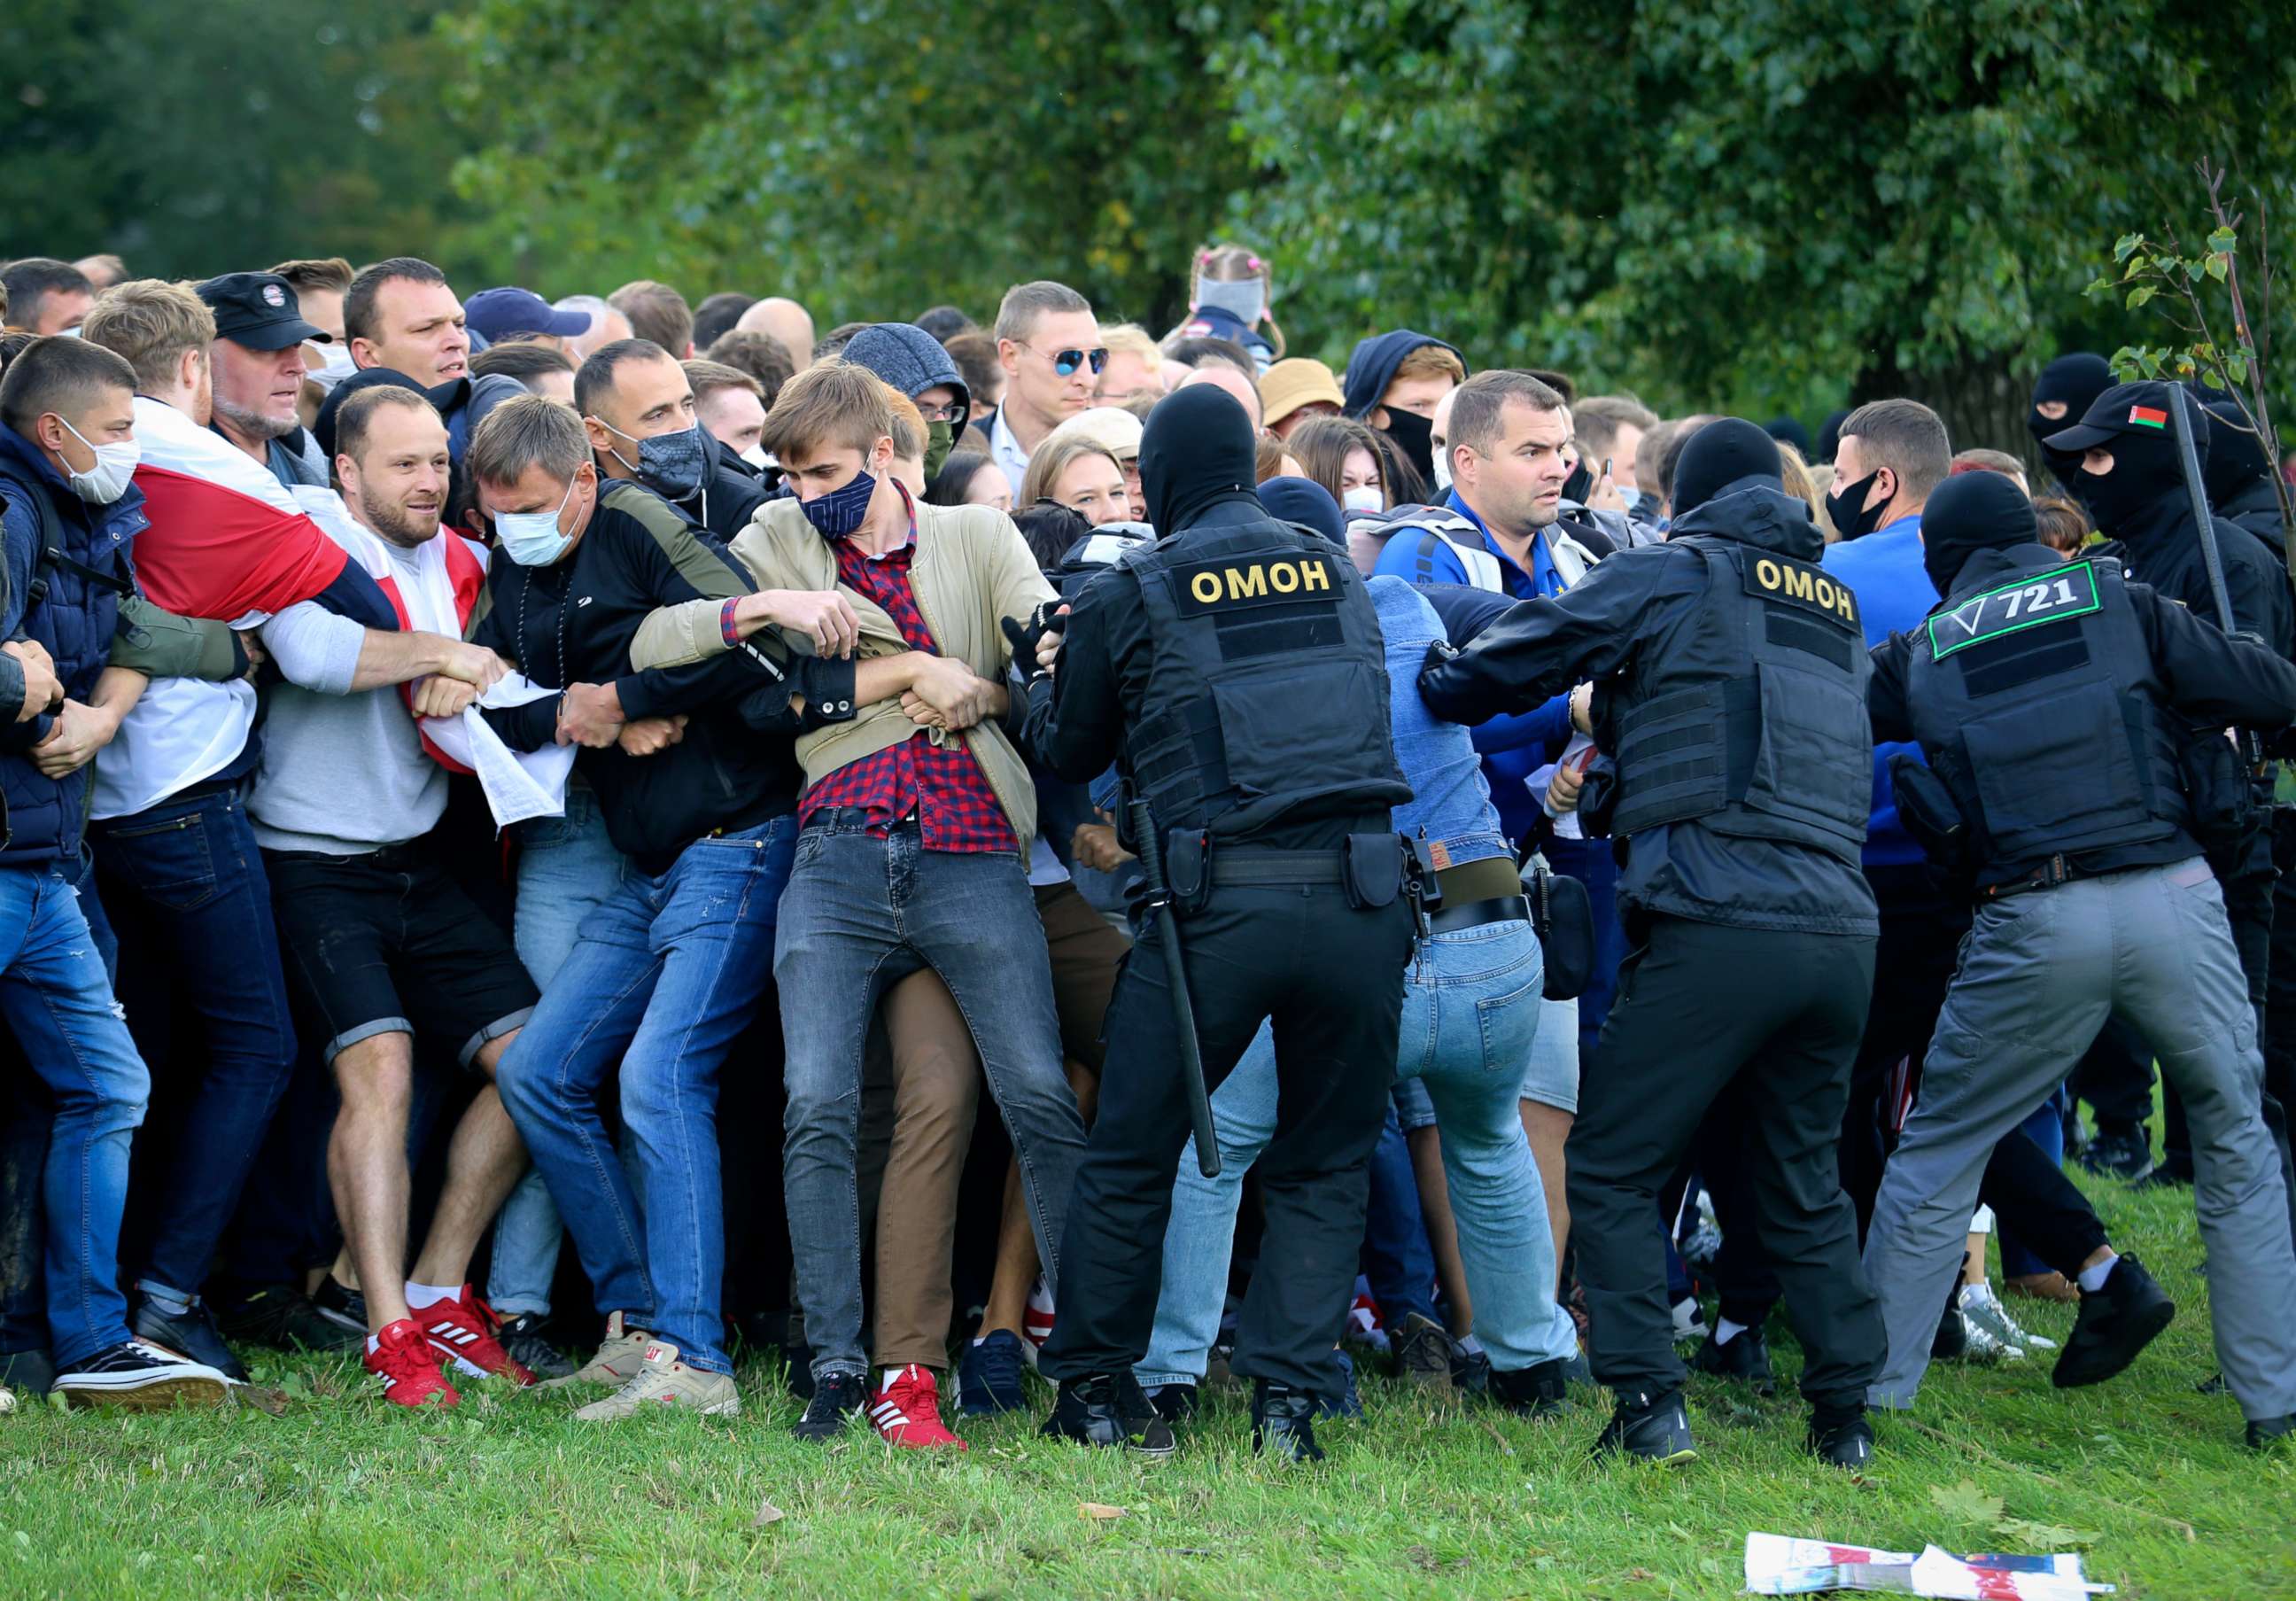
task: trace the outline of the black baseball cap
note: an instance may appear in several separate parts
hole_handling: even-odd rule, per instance
[[[2170,431],[2171,386],[2165,382],[2151,381],[2114,385],[2098,395],[2079,423],[2046,437],[2041,442],[2049,449],[2075,454],[2106,446],[2111,440],[2126,434],[2168,436]],[[2204,431],[2205,423],[2195,418],[2196,424]]]
[[[254,350],[276,351],[308,340],[332,342],[332,335],[303,318],[295,290],[280,275],[261,272],[234,272],[198,283],[195,291],[214,315],[218,336]]]

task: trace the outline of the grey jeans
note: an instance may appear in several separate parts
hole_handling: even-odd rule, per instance
[[[2215,1344],[2223,1374],[2248,1418],[2278,1418],[2296,1410],[2296,1249],[2291,1249],[2283,1175],[2259,1111],[2262,1065],[2253,1012],[2217,882],[2199,858],[2169,866],[2131,870],[2015,896],[1979,908],[1926,1058],[1920,1097],[1884,1173],[1864,1256],[1866,1277],[1880,1297],[1890,1343],[1886,1367],[1868,1394],[1875,1406],[1909,1407],[1916,1392],[1951,1278],[1957,1272],[1986,1156],[2063,1079],[2109,1016],[2120,1016],[2143,1035],[2188,1106],[2197,1168],[2195,1206],[2209,1260]]]

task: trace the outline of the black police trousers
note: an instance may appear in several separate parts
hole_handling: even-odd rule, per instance
[[[1414,919],[1404,899],[1378,910],[1351,908],[1339,885],[1220,886],[1179,924],[1205,1077],[1215,1089],[1233,1068],[1265,1019],[1272,1022],[1279,1089],[1276,1132],[1258,1163],[1266,1216],[1262,1262],[1247,1292],[1232,1371],[1321,1394],[1341,1387],[1333,1349],[1351,1298],[1365,1220],[1368,1162],[1388,1109]],[[1191,1127],[1161,935],[1152,923],[1138,930],[1103,1026],[1107,1049],[1098,1107],[1067,1210],[1057,1318],[1038,1368],[1057,1380],[1128,1371],[1144,1356],[1152,1333],[1175,1175]]]
[[[1872,991],[1875,941],[1869,937],[1751,930],[1660,916],[1631,919],[1618,997],[1581,1084],[1579,1109],[1566,1147],[1573,1240],[1588,1310],[1593,1375],[1628,1401],[1679,1389],[1686,1372],[1674,1349],[1661,1236],[1650,1226],[1656,1198],[1718,1100],[1732,1099],[1747,1139],[1738,1154],[1760,1241],[1785,1293],[1788,1316],[1808,1357],[1800,1387],[1814,1403],[1859,1405],[1885,1354],[1883,1325],[1861,1269],[1855,1213],[1837,1178],[1837,1150],[1844,1106]]]

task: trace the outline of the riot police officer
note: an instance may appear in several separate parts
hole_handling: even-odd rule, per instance
[[[1267,1217],[1266,1270],[1250,1286],[1233,1370],[1255,1379],[1255,1445],[1291,1457],[1316,1455],[1308,1420],[1316,1396],[1342,1387],[1333,1347],[1351,1293],[1365,1219],[1368,1160],[1384,1120],[1414,921],[1389,809],[1411,796],[1391,757],[1387,679],[1374,607],[1344,554],[1310,532],[1270,518],[1255,497],[1252,429],[1234,399],[1210,385],[1174,393],[1150,415],[1139,462],[1156,540],[1090,580],[1038,657],[1055,668],[1031,683],[1027,731],[1037,758],[1064,780],[1088,781],[1116,761],[1128,800],[1144,800],[1164,847],[1205,1078],[1216,1087],[1266,1019],[1273,1026],[1280,1094],[1279,1131],[1259,1163]],[[1047,1434],[1162,1454],[1173,1438],[1130,1377],[1152,1331],[1173,1178],[1191,1127],[1162,923],[1136,920],[1136,941],[1111,1006],[1100,1107],[1071,1197],[1057,1318],[1038,1367],[1061,1384]]]
[[[1937,1309],[1958,1268],[1985,1154],[2062,1080],[2109,1014],[2123,1017],[2148,1039],[2188,1108],[2196,1165],[2196,1207],[2209,1260],[2215,1342],[2227,1386],[2243,1405],[2253,1445],[2296,1428],[2296,1276],[2281,1168],[2260,1112],[2257,1028],[2220,890],[2196,842],[2218,796],[2243,781],[2224,727],[2281,727],[2296,719],[2296,669],[2274,650],[2226,636],[2101,558],[2065,562],[2037,542],[2031,505],[2007,480],[1980,472],[1949,480],[1926,508],[1924,561],[1944,598],[1920,628],[1875,646],[1869,703],[1876,738],[1919,741],[1928,766],[1892,759],[1901,814],[1934,863],[1963,876],[1977,908],[1924,1064],[1922,1095],[1884,1174],[1864,1259],[1889,1331],[1889,1362],[1870,1392],[1875,1405],[1909,1406],[1929,1354]],[[2081,1273],[2083,1300],[2055,1375],[2061,1386],[2117,1371],[2173,1317],[2174,1306],[2133,1256],[2109,1257]]]
[[[1827,1461],[1855,1467],[1871,1454],[1863,1396],[1882,1351],[1879,1314],[1857,1263],[1855,1215],[1837,1180],[1837,1140],[1871,989],[1877,915],[1859,864],[1872,779],[1864,694],[1867,663],[1855,596],[1816,565],[1823,545],[1806,505],[1783,492],[1776,446],[1751,423],[1725,418],[1698,431],[1680,459],[1670,539],[1613,554],[1562,596],[1524,601],[1447,661],[1431,654],[1422,693],[1438,716],[1470,723],[1532,705],[1570,684],[1599,679],[1592,733],[1617,764],[1618,795],[1610,825],[1623,858],[1619,891],[1629,945],[1618,996],[1582,1082],[1579,1112],[1567,1146],[1569,1198],[1589,1315],[1593,1375],[1617,1392],[1617,1411],[1595,1449],[1669,1463],[1694,1456],[1674,1346],[1655,1198],[1718,1098],[1741,1097],[1758,1233],[1774,1260],[1807,1360],[1800,1386],[1815,1408],[1809,1445]]]

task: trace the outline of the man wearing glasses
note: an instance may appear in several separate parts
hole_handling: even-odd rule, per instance
[[[1000,362],[1007,379],[1004,400],[987,424],[992,456],[1015,487],[1022,483],[1031,453],[1057,425],[1090,406],[1096,377],[1105,366],[1107,356],[1090,303],[1074,290],[1053,281],[1037,281],[1012,287],[1003,299],[994,329]]]

